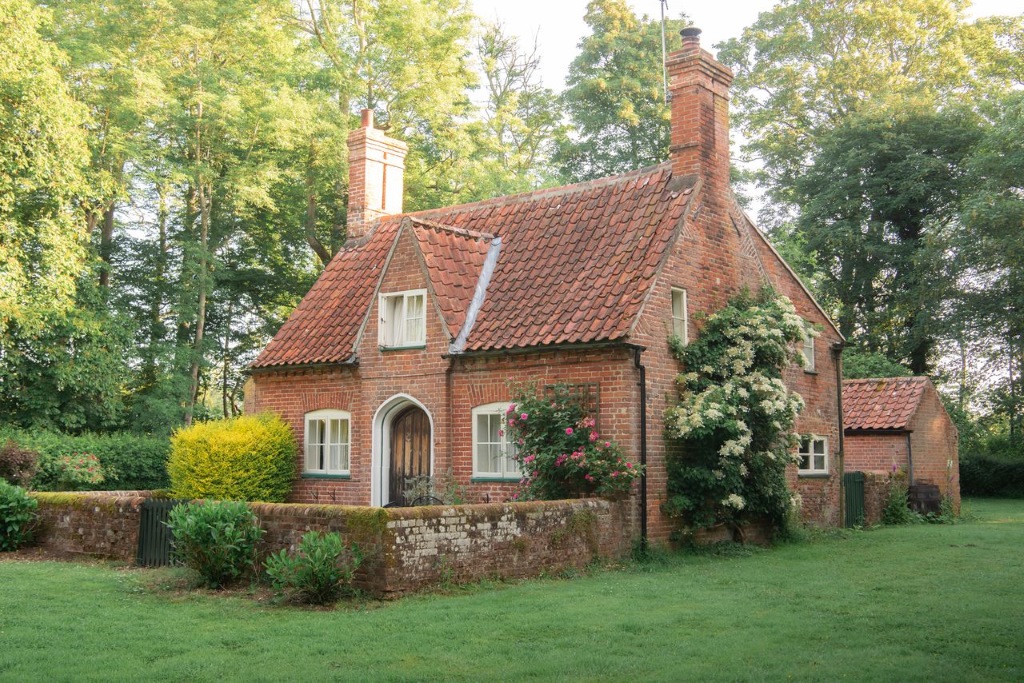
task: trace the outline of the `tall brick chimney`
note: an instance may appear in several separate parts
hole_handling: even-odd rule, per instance
[[[361,119],[361,126],[348,135],[349,161],[349,199],[347,215],[347,239],[357,239],[366,235],[371,224],[381,216],[402,213],[404,184],[404,161],[409,147],[405,143],[388,137],[381,131],[373,128],[373,110],[363,109]]]
[[[671,113],[671,136],[670,151],[673,173],[676,177],[698,173],[716,194],[729,188],[729,133],[728,112],[729,90],[733,77],[731,70],[716,60],[712,54],[700,47],[700,29],[691,27],[681,30],[682,49],[671,53],[667,59]]]

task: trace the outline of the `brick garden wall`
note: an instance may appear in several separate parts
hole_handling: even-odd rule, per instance
[[[147,494],[143,492],[102,492],[98,493],[33,493],[39,504],[40,527],[36,535],[36,544],[46,549],[62,553],[91,555],[124,561],[135,561],[137,551],[141,506]]]
[[[303,534],[311,530],[339,532],[347,542],[357,544],[367,558],[357,574],[356,584],[374,595],[392,597],[445,583],[462,583],[485,579],[513,579],[582,568],[596,559],[617,559],[629,553],[634,533],[632,507],[627,501],[581,500],[385,509],[353,506],[251,503],[265,533],[259,550],[263,556],[283,549],[294,550]],[[138,543],[139,517],[144,496],[127,497],[98,493],[36,494],[42,521],[36,544],[51,550],[134,562]]]

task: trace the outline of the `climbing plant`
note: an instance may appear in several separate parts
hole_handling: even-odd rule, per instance
[[[795,436],[792,430],[797,415],[804,406],[802,397],[786,388],[781,376],[787,365],[804,362],[797,346],[809,332],[788,299],[766,288],[756,297],[745,291],[708,319],[697,339],[684,347],[676,337],[672,341],[675,354],[687,369],[678,378],[680,397],[678,404],[667,411],[666,424],[669,438],[677,446],[668,460],[668,498],[663,508],[690,529],[707,528],[723,522],[734,527],[747,520],[764,520],[777,530],[783,528],[796,498],[789,493],[785,478],[786,465],[794,459]]]

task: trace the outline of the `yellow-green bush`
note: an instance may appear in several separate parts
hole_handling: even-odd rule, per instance
[[[276,415],[262,414],[196,424],[178,431],[172,436],[168,470],[174,495],[183,498],[205,498],[273,502],[285,501],[295,477],[297,448],[291,428]]]

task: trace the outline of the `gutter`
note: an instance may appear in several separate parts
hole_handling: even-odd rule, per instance
[[[600,350],[608,348],[615,348],[634,349],[638,347],[628,342],[618,341],[606,341],[602,342],[592,342],[555,344],[524,347],[518,347],[503,349],[491,349],[475,351],[460,351],[456,353],[450,351],[440,357],[447,359],[454,356],[469,358],[481,358],[520,355],[550,352],[556,351],[591,350]]]
[[[912,453],[912,439],[911,441],[912,432],[908,430],[906,433],[907,455],[908,467],[908,486],[914,485],[914,471]]]
[[[645,551],[648,546],[648,516],[647,459],[647,416],[646,405],[647,401],[646,368],[641,362],[641,355],[646,347],[630,344],[626,344],[627,348],[632,348],[634,355],[634,366],[638,370],[639,402],[639,427],[640,449],[640,464],[643,469],[640,480],[641,532],[641,550]]]
[[[297,370],[323,369],[359,366],[359,361],[357,356],[353,355],[343,361],[321,362],[288,364],[284,364],[268,366],[254,367],[250,366],[246,371],[250,374],[267,374],[277,372],[285,372]]]
[[[845,345],[843,341],[836,341],[831,346],[835,369],[837,396],[838,442],[838,450],[837,454],[839,481],[839,528],[845,528],[846,517],[845,502],[845,444],[844,439],[845,433],[843,403],[842,396],[843,392],[842,369],[842,352]]]

